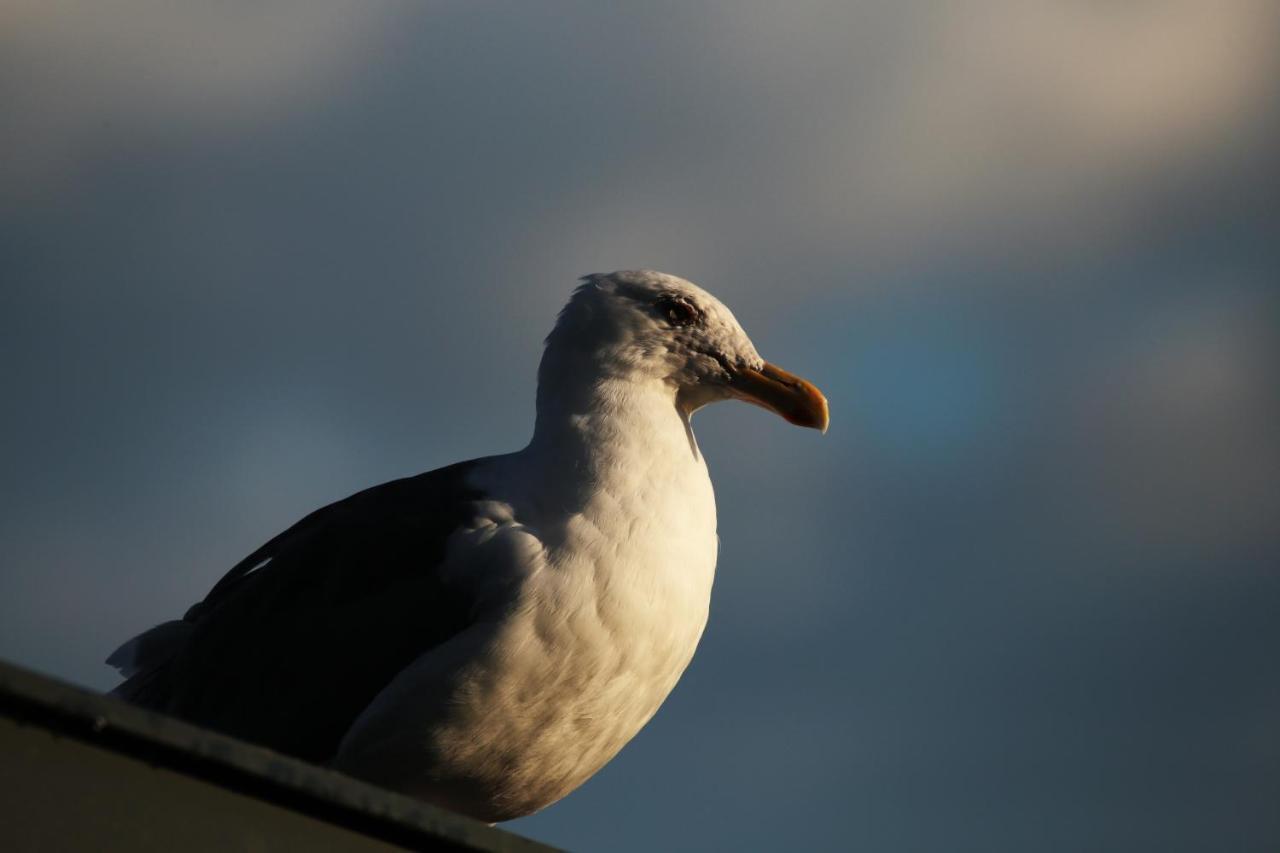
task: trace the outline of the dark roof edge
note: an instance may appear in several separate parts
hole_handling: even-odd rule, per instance
[[[0,660],[0,715],[117,752],[388,842],[411,848],[506,853],[541,853],[555,848],[287,756],[127,704],[115,698],[77,687]]]

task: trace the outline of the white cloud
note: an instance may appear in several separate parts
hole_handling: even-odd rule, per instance
[[[1093,253],[1132,236],[1171,193],[1220,188],[1271,157],[1267,136],[1280,110],[1280,8],[1264,0],[1175,0],[1141,3],[1077,3],[1052,0],[987,0],[967,4],[923,3],[867,7],[841,3],[716,4],[706,26],[690,36],[686,74],[706,110],[669,131],[688,143],[674,149],[660,144],[605,174],[540,219],[539,236],[574,256],[624,258],[655,245],[694,272],[703,258],[718,271],[785,249],[792,257],[837,252],[872,264],[953,248],[1037,251],[1086,247]]]
[[[1010,167],[1020,172],[1054,172],[1062,179],[1142,169],[1215,147],[1245,130],[1259,114],[1273,109],[1266,98],[1276,91],[1277,56],[1273,41],[1278,15],[1273,5],[1246,0],[1125,3],[1001,2],[956,7],[938,20],[911,96],[895,103],[905,144],[947,151],[951,160],[915,157],[919,164],[937,166],[940,186],[951,180],[996,180]]]
[[[690,87],[663,94],[673,103],[696,99],[698,110],[675,111],[694,134],[679,158],[662,145],[612,169],[562,217],[572,243],[646,244],[627,234],[646,233],[663,245],[715,244],[717,219],[753,246],[764,237],[808,246],[855,243],[859,251],[917,251],[932,239],[972,240],[985,231],[1021,228],[1032,239],[1066,223],[1105,231],[1178,176],[1231,168],[1234,160],[1265,148],[1260,139],[1280,102],[1280,12],[1270,0],[1170,0],[1136,3],[1079,3],[1060,0],[982,0],[964,4],[921,2],[884,6],[823,2],[788,4],[723,2],[705,8],[705,18],[673,19],[652,50]],[[431,15],[419,7],[334,0],[287,0],[258,4],[182,4],[129,0],[110,6],[19,0],[0,12],[0,76],[13,81],[6,106],[8,155],[0,169],[0,182],[28,186],[72,170],[83,153],[149,133],[219,133],[289,117],[373,80],[360,71],[385,65],[393,33],[415,26],[407,17]],[[670,227],[672,211],[644,199],[669,200],[697,213],[692,229]],[[609,213],[620,198],[641,200],[635,213]],[[493,19],[495,31],[521,27],[515,16]],[[459,70],[460,95],[483,99]],[[574,44],[573,26],[543,36]],[[715,216],[720,206],[734,209],[734,221]]]
[[[6,93],[6,155],[0,166],[0,187],[30,188],[75,168],[79,157],[112,141],[126,145],[138,135],[189,128],[205,133],[240,129],[246,124],[288,116],[342,89],[373,42],[403,16],[403,7],[341,0],[279,0],[257,3],[173,3],[156,0],[121,0],[108,4],[38,0],[15,0],[0,7],[0,79],[10,80]]]

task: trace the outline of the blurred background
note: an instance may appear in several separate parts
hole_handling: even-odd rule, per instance
[[[695,422],[719,493],[722,549],[711,623],[692,668],[652,724],[583,790],[511,829],[575,849],[1280,850],[1280,9],[1273,0],[610,3],[403,3],[290,0],[246,4],[8,0],[0,11],[0,436],[0,656],[97,689],[116,683],[102,660],[119,642],[195,602],[235,561],[308,511],[376,482],[523,445],[530,434],[539,345],[579,274],[642,266],[688,276],[731,304],[764,355],[820,384],[831,400],[833,426],[825,439],[736,403],[701,413]]]

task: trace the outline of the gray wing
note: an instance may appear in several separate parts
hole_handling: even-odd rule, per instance
[[[453,584],[438,571],[449,535],[467,521],[472,502],[484,497],[464,484],[473,461],[373,487],[311,514],[236,565],[182,620],[165,623],[129,641],[107,660],[129,677],[113,694],[135,703],[317,763],[330,758],[355,718],[390,680],[413,660],[471,625],[478,603],[472,590]]]

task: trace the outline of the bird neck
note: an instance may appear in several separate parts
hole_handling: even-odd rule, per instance
[[[675,462],[702,462],[687,414],[678,404],[675,390],[667,383],[652,379],[606,376],[578,382],[540,383],[535,427],[529,450],[541,458],[554,461],[560,470],[580,470],[590,480],[605,474],[611,469],[639,459],[665,458]]]
[[[642,533],[649,529],[665,531],[659,540],[697,548],[714,541],[715,519],[714,497],[705,462],[698,451],[687,414],[678,407],[674,389],[662,382],[609,377],[585,385],[558,389],[540,387],[535,433],[528,447],[498,463],[510,473],[505,488],[519,518],[539,530],[545,545],[583,544],[575,518],[592,519],[589,540],[635,545],[649,540]]]

